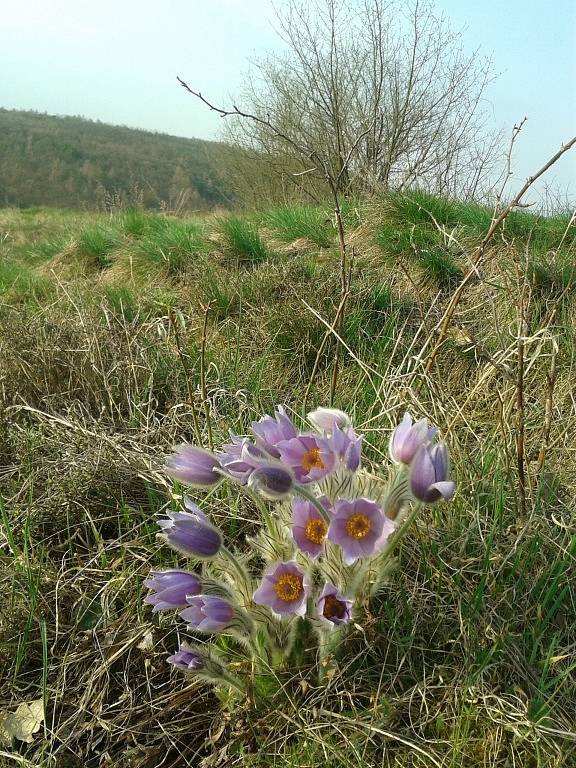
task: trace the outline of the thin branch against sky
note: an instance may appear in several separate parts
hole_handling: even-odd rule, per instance
[[[54,114],[72,114],[189,137],[217,138],[222,120],[187,99],[174,78],[180,74],[217,99],[238,92],[249,61],[283,45],[274,31],[275,16],[272,0],[213,0],[209,3],[191,3],[186,0],[171,0],[162,4],[105,0],[96,5],[86,0],[47,0],[40,4],[15,3],[11,0],[2,9],[3,44],[0,53],[0,107],[34,109]],[[436,4],[457,29],[464,28],[464,40],[470,51],[480,46],[482,52],[491,57],[500,76],[489,91],[495,126],[509,133],[516,122],[528,118],[516,150],[514,177],[520,182],[573,133],[576,122],[576,5],[570,0],[560,0],[551,6],[532,0],[484,0],[464,4],[456,0],[437,0]],[[563,189],[576,179],[576,158],[567,155],[554,171],[552,180]]]

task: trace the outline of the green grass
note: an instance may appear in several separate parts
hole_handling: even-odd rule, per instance
[[[268,213],[264,218],[265,224],[272,229],[279,239],[289,243],[302,238],[323,248],[330,247],[334,239],[334,229],[330,219],[330,214],[316,207],[300,205],[293,205],[278,208]]]
[[[0,261],[0,295],[15,303],[28,302],[35,302],[48,299],[54,290],[54,285],[48,278],[38,275],[24,265],[8,261]]]
[[[303,429],[302,398],[310,385],[309,408],[328,403],[336,348],[334,338],[318,353],[340,299],[339,263],[333,235],[330,250],[302,234],[303,221],[314,222],[313,209],[288,221],[299,244],[294,254],[272,259],[255,226],[271,229],[266,214],[194,221],[130,212],[114,217],[0,210],[0,571],[6,576],[0,614],[0,712],[44,697],[47,723],[28,743],[1,744],[0,751],[27,765],[79,768],[104,760],[111,768],[216,764],[255,768],[311,766],[410,768],[568,768],[574,761],[576,552],[572,507],[576,491],[574,378],[576,371],[574,245],[563,218],[540,219],[525,211],[503,231],[496,250],[487,253],[480,280],[467,285],[451,330],[469,334],[475,341],[444,344],[427,376],[423,375],[436,324],[450,301],[457,274],[483,232],[485,209],[421,197],[418,202],[374,215],[374,204],[350,203],[347,222],[361,225],[353,240],[355,250],[334,405],[349,411],[364,439],[363,465],[380,473],[387,464],[390,430],[406,409],[439,425],[450,449],[458,490],[454,502],[424,509],[399,551],[389,580],[371,603],[367,620],[353,627],[327,664],[327,683],[320,686],[306,664],[275,677],[254,675],[255,701],[238,701],[170,670],[164,660],[187,635],[181,622],[166,614],[153,617],[143,605],[143,582],[151,568],[196,567],[158,544],[156,517],[170,500],[160,464],[176,443],[194,440],[193,409],[208,444],[199,367],[205,304],[210,303],[205,350],[206,386],[215,445],[228,440],[228,430],[245,435],[252,421],[284,402]],[[526,512],[520,511],[516,465],[518,296],[515,270],[519,252],[529,281],[525,379]],[[257,511],[250,498],[225,483],[210,493],[187,490],[237,547],[256,529]],[[100,270],[68,270],[47,280],[46,264],[73,241]],[[558,342],[549,437],[544,439],[553,342]],[[462,253],[431,222],[423,203],[441,227],[455,227]],[[554,325],[542,326],[556,306]],[[546,442],[543,470],[536,464]]]
[[[231,215],[221,222],[221,230],[225,244],[235,259],[240,263],[257,264],[270,259],[270,254],[262,240],[255,222],[249,219]]]
[[[141,237],[150,226],[151,216],[142,210],[137,208],[130,208],[120,215],[120,226],[123,232],[127,235],[135,237]]]
[[[138,298],[131,289],[125,286],[119,286],[113,285],[105,288],[105,295],[107,302],[113,311],[127,321],[132,321],[136,318],[139,308],[139,303]]]
[[[387,257],[393,260],[404,257],[419,267],[424,277],[434,282],[443,288],[449,289],[461,279],[462,272],[447,247],[442,241],[440,233],[425,226],[414,224],[410,227],[401,228],[387,222],[378,227],[375,234],[375,241]]]
[[[86,227],[81,231],[78,237],[78,249],[82,255],[90,257],[95,263],[98,268],[104,269],[112,265],[112,253],[121,243],[121,239],[116,231],[103,226]]]
[[[202,228],[199,224],[161,217],[156,217],[150,220],[149,225],[143,236],[138,241],[135,251],[135,258],[140,262],[139,266],[145,269],[146,265],[163,268],[168,275],[178,275],[184,271],[193,264],[204,246],[204,241]]]

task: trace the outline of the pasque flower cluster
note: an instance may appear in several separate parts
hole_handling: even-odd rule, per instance
[[[393,466],[387,480],[360,467],[363,437],[356,433],[347,414],[337,409],[319,408],[307,416],[312,429],[300,431],[280,405],[273,416],[267,415],[252,424],[250,437],[231,435],[230,442],[214,453],[189,444],[179,445],[166,462],[167,475],[187,486],[210,489],[227,480],[252,497],[261,513],[261,530],[236,552],[226,548],[222,532],[190,498],[184,496],[184,510],[169,510],[159,524],[162,539],[181,555],[204,563],[198,572],[174,569],[153,572],[144,584],[151,591],[144,601],[153,606],[153,612],[176,609],[191,633],[228,633],[252,662],[264,668],[283,663],[290,651],[298,624],[304,618],[316,632],[320,649],[353,619],[364,600],[381,585],[387,560],[420,506],[451,499],[456,486],[450,478],[447,445],[437,440],[438,430],[423,419],[416,422],[407,413],[390,437],[389,451]],[[176,667],[242,689],[242,679],[233,673],[211,646],[193,647],[186,643],[167,660]],[[266,563],[259,577],[255,579],[253,562]]]

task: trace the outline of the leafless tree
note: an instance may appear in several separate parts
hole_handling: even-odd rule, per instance
[[[263,122],[239,120],[229,123],[229,138],[268,163],[271,172],[313,195],[321,192],[327,169],[337,182],[339,193],[370,190],[379,186],[399,188],[417,185],[442,193],[471,197],[491,174],[497,140],[486,132],[485,92],[492,76],[489,62],[464,52],[460,35],[451,30],[445,18],[436,14],[429,0],[316,0],[306,3],[301,0],[289,0],[278,17],[287,52],[269,57],[257,64],[242,94],[243,105]],[[273,123],[280,131],[269,132],[266,123]]]

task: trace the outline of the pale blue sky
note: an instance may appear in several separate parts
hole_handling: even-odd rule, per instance
[[[278,48],[273,2],[267,0],[54,0],[3,0],[0,18],[0,106],[82,116],[189,137],[217,138],[221,120],[185,93],[175,80],[177,74],[218,101],[239,90],[250,59]],[[458,30],[465,27],[464,40],[470,53],[479,46],[483,54],[491,56],[496,70],[501,73],[489,93],[494,125],[509,133],[516,121],[529,117],[518,142],[511,190],[519,187],[527,175],[537,170],[576,131],[576,0],[437,0],[436,5]],[[576,150],[571,150],[545,180],[576,192]]]

